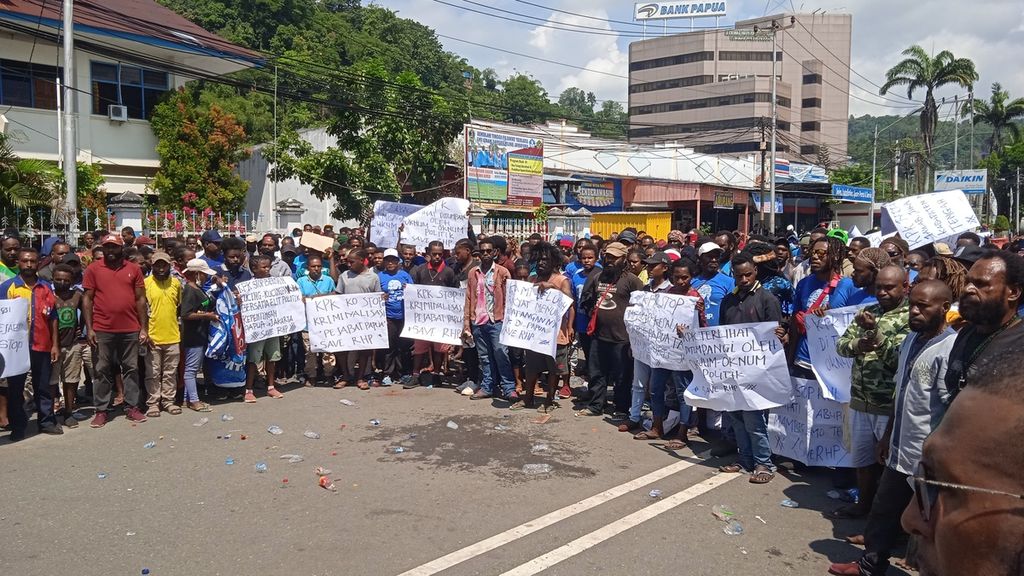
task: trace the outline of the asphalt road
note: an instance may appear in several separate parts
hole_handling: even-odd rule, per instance
[[[87,422],[59,437],[33,436],[14,446],[0,435],[0,522],[4,535],[0,564],[3,574],[35,575],[70,570],[83,575],[134,574],[173,575],[536,574],[824,574],[829,562],[855,560],[860,551],[840,538],[861,529],[857,521],[833,523],[820,514],[836,504],[825,495],[832,482],[825,471],[785,471],[768,485],[752,485],[743,477],[716,473],[720,459],[703,460],[688,449],[675,455],[660,448],[661,442],[637,442],[601,418],[573,418],[568,402],[547,424],[532,423],[534,411],[509,412],[503,403],[471,401],[444,389],[403,390],[396,387],[372,390],[286,389],[285,399],[217,404],[211,414],[166,415],[135,426],[119,416],[101,430],[91,430]],[[745,528],[741,535],[728,535],[711,512],[715,504],[728,505]],[[319,486],[315,466],[329,468],[336,493]],[[551,473],[530,476],[522,471],[527,464],[550,464]],[[779,506],[786,497],[801,503],[797,510]],[[303,462],[287,463],[280,455],[301,454]],[[266,432],[272,424],[284,429],[279,436]],[[321,434],[319,440],[304,437],[306,429]],[[267,472],[256,472],[256,462],[266,462]]]

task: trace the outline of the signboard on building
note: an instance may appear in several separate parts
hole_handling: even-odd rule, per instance
[[[756,31],[752,29],[734,29],[734,30],[725,30],[725,37],[732,41],[751,41],[772,42],[772,32]]]
[[[734,200],[733,193],[728,191],[715,191],[713,208],[718,209],[733,209],[735,204]]]
[[[716,17],[727,16],[727,4],[724,0],[717,2],[639,2],[634,5],[634,19],[638,21],[675,18]]]
[[[536,207],[540,205],[543,192],[543,142],[535,138],[483,130],[470,125],[465,125],[465,187],[467,196],[470,200],[486,203]]]
[[[751,202],[757,211],[767,213],[770,200],[770,195],[765,193],[763,200],[759,192],[751,192]],[[783,214],[783,199],[781,195],[776,193],[775,214]]]
[[[874,199],[874,191],[870,188],[865,188],[839,184],[832,184],[832,195],[834,199],[844,202],[855,203],[873,203]]]
[[[940,170],[935,172],[935,182],[934,191],[961,190],[966,194],[984,194],[987,189],[987,170]]]
[[[576,210],[584,207],[591,212],[614,212],[623,210],[622,189],[622,180],[614,178],[606,179],[573,174],[572,178],[583,181],[576,187],[570,187],[565,196],[566,207]]]

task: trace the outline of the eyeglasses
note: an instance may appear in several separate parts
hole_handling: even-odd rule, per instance
[[[942,488],[975,492],[992,495],[1007,496],[1024,501],[1024,495],[997,490],[939,481],[927,478],[928,472],[923,462],[919,462],[916,473],[913,477],[907,479],[914,491],[921,518],[926,522],[930,522],[931,512],[938,498],[940,488]]]
[[[497,250],[493,248],[483,248],[485,249],[481,249],[480,252],[485,253],[493,253]]]
[[[818,249],[812,251],[812,256],[822,257],[822,258],[827,256],[828,252],[827,250]]]
[[[886,251],[887,254],[892,258],[896,258],[902,256],[902,254],[900,251],[896,250],[897,251]]]

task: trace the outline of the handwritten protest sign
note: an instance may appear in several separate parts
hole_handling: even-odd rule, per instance
[[[722,411],[761,410],[788,404],[793,396],[792,384],[783,347],[775,334],[778,323],[765,322],[703,328],[687,331],[682,338],[683,357],[689,360],[695,377],[684,394],[687,403],[693,406]]]
[[[849,449],[844,440],[845,415],[842,404],[823,397],[821,387],[814,380],[794,379],[795,397],[792,403],[771,410],[768,421],[769,442],[773,453],[794,459],[810,466],[851,467]]]
[[[812,314],[806,314],[805,319],[807,334],[807,340],[813,372],[820,383],[824,397],[840,402],[850,402],[851,374],[854,359],[841,357],[836,350],[836,344],[853,320],[860,307],[855,306],[827,310],[825,317],[820,318]]]
[[[304,232],[300,238],[300,245],[304,246],[319,252],[323,253],[332,248],[334,244],[334,239],[330,237],[310,232]]]
[[[561,325],[563,316],[572,304],[574,299],[555,289],[548,289],[541,295],[531,282],[509,280],[506,284],[506,294],[505,315],[499,341],[502,345],[534,350],[555,357],[557,348],[557,333]]]
[[[0,377],[8,377],[23,374],[30,370],[28,316],[28,300],[18,298],[0,301],[0,360],[3,364],[0,368]]]
[[[966,196],[961,189],[906,197],[885,204],[882,208],[882,232],[886,234],[897,232],[907,241],[911,250],[978,227],[979,221]]]
[[[399,236],[399,228],[406,217],[411,215],[424,207],[420,205],[383,201],[375,201],[373,211],[373,215],[370,225],[369,236],[371,241],[379,247],[390,248],[397,248]]]
[[[302,330],[305,323],[305,315],[301,293],[295,281],[289,277],[273,277],[245,281],[236,284],[241,300],[241,316],[247,344],[293,333]]]
[[[402,244],[416,245],[419,250],[425,249],[431,241],[437,240],[441,241],[446,249],[453,249],[457,241],[467,238],[469,201],[461,198],[443,198],[406,217],[403,221]]]
[[[461,288],[452,288],[437,286],[407,284],[404,293],[404,308],[405,320],[401,337],[455,345],[460,345],[464,318],[465,290]]]
[[[338,352],[389,348],[389,343],[385,307],[381,292],[359,294],[333,295],[308,299],[305,304],[310,345],[311,350],[315,352]]]
[[[632,353],[634,358],[653,368],[683,369],[682,340],[677,336],[676,326],[681,324],[694,328],[698,327],[695,305],[696,299],[688,296],[636,291],[631,294],[630,303],[625,312],[624,319],[629,336]]]

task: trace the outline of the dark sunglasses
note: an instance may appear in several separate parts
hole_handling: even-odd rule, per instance
[[[929,473],[923,461],[918,464],[916,472],[913,477],[907,479],[914,491],[916,500],[921,518],[926,522],[930,522],[931,513],[938,498],[941,488],[976,492],[986,494],[1012,497],[1024,501],[1024,495],[985,488],[971,486],[939,481],[928,478]]]

